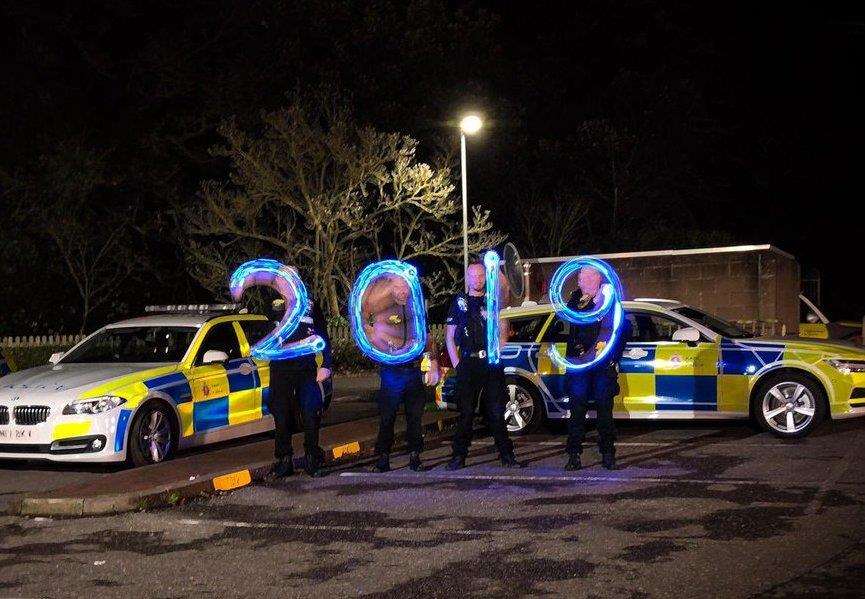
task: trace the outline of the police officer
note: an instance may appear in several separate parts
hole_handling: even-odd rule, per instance
[[[285,343],[301,340],[311,335],[319,335],[325,340],[325,347],[321,353],[321,364],[317,363],[317,356],[312,354],[292,359],[270,361],[270,399],[269,408],[275,423],[275,461],[271,473],[273,479],[294,474],[292,438],[295,427],[295,414],[300,413],[304,436],[305,470],[310,476],[317,477],[323,476],[324,453],[319,445],[319,431],[324,405],[323,383],[330,377],[332,368],[331,347],[324,318],[317,304],[310,297],[308,308],[295,332]],[[286,307],[284,300],[275,300],[273,308],[278,321]]]
[[[406,438],[409,451],[409,468],[414,471],[421,471],[421,453],[423,448],[422,423],[423,410],[426,399],[424,384],[434,386],[438,380],[438,368],[433,337],[427,335],[426,351],[430,362],[429,372],[423,377],[419,358],[403,364],[380,364],[380,387],[378,398],[380,421],[375,450],[378,457],[372,469],[375,473],[390,471],[390,454],[393,444],[396,415],[399,406],[404,406],[406,421]],[[404,279],[395,275],[386,275],[370,287],[364,297],[362,311],[365,321],[365,332],[372,345],[382,351],[397,354],[411,342],[410,333],[414,327],[414,315],[408,303],[411,291]]]
[[[582,469],[581,456],[585,430],[586,414],[590,403],[594,402],[597,413],[598,442],[603,467],[610,470],[615,469],[615,429],[613,419],[613,399],[619,393],[618,378],[618,364],[627,334],[627,319],[620,325],[626,328],[619,337],[618,346],[611,351],[607,360],[583,371],[569,373],[566,377],[566,388],[569,396],[570,416],[568,423],[568,436],[567,451],[569,458],[564,469],[569,471]],[[599,322],[589,325],[579,325],[571,324],[566,354],[569,361],[575,363],[589,363],[604,348],[611,337],[613,322],[613,311],[609,310]],[[593,311],[604,301],[601,272],[591,267],[582,267],[578,274],[578,289],[573,292],[568,302],[568,307],[576,311]]]
[[[468,292],[456,294],[447,317],[445,338],[449,356],[457,372],[456,397],[459,413],[456,431],[453,438],[452,458],[447,466],[447,470],[456,470],[464,467],[473,433],[473,422],[479,393],[483,390],[483,412],[488,426],[491,430],[503,466],[514,468],[522,467],[515,457],[512,443],[507,434],[504,417],[505,380],[503,366],[488,364],[486,352],[486,281],[484,264],[474,263],[469,266],[466,273]]]

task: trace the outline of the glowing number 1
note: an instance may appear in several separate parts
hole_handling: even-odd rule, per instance
[[[501,286],[499,272],[500,259],[496,251],[487,251],[484,256],[484,261],[486,280],[486,313],[487,358],[489,364],[498,364],[500,360],[500,325],[499,318]]]
[[[290,337],[297,329],[309,306],[309,301],[306,287],[296,272],[278,261],[267,259],[257,259],[246,262],[235,270],[230,279],[230,291],[234,300],[238,301],[246,289],[259,285],[269,286],[278,292],[285,301],[286,310],[282,319],[273,332],[264,337],[250,349],[251,356],[265,360],[285,360],[316,353],[323,350],[325,346],[324,340],[318,335],[312,335],[300,340],[284,345],[284,340]]]

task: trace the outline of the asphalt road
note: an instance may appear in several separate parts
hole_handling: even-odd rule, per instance
[[[365,472],[365,464],[355,464],[315,480],[302,476],[267,485],[259,485],[167,510],[74,520],[31,520],[5,516],[0,524],[0,596],[67,596],[97,593],[99,597],[292,596],[452,597],[549,595],[583,597],[719,597],[862,596],[865,579],[865,458],[865,420],[827,424],[803,442],[782,441],[738,423],[711,424],[621,423],[619,449],[621,470],[601,470],[595,448],[587,448],[583,472],[564,473],[561,432],[520,439],[516,452],[529,466],[519,471],[501,469],[488,439],[474,444],[468,468],[454,474],[443,470],[448,446],[432,447],[426,454],[428,472],[414,473],[404,468],[405,458],[395,460],[396,471],[381,476]]]
[[[0,512],[4,511],[7,504],[18,494],[50,490],[62,486],[83,482],[93,478],[124,467],[123,465],[101,465],[63,464],[47,462],[0,460]],[[324,426],[368,417],[377,414],[376,403],[368,401],[368,394],[379,386],[377,375],[359,377],[337,377],[334,390],[334,398],[324,420]],[[187,454],[206,452],[211,450],[261,440],[260,435],[190,450]]]

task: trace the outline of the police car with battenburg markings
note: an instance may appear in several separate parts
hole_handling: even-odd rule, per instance
[[[235,304],[148,307],[146,316],[113,323],[96,331],[65,353],[52,356],[49,365],[27,369],[0,378],[0,459],[41,459],[76,462],[120,462],[126,460],[137,466],[165,461],[178,450],[272,430],[273,420],[269,413],[269,362],[250,357],[250,347],[273,329],[273,323],[260,315],[235,313]],[[322,389],[326,407],[332,398],[329,378]]]
[[[779,437],[800,437],[809,434],[826,416],[837,419],[865,416],[865,349],[844,342],[787,337],[779,338],[756,338],[735,325],[695,308],[673,300],[646,299],[622,302],[631,330],[620,365],[618,382],[621,390],[614,400],[615,418],[652,419],[725,419],[752,418]],[[522,435],[536,430],[548,419],[563,419],[569,416],[564,370],[551,361],[548,350],[553,343],[563,355],[570,325],[556,315],[551,304],[507,308],[501,311],[502,324],[510,331],[509,341],[500,351],[507,380],[506,419],[509,432]],[[438,406],[445,409],[455,409],[455,377],[444,374],[435,395]]]

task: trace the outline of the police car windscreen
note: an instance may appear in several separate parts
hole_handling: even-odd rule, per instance
[[[61,363],[153,363],[180,362],[198,330],[194,327],[166,327],[127,327],[106,329],[96,334],[62,359]]]
[[[741,328],[734,324],[715,316],[688,306],[684,306],[675,309],[674,311],[698,323],[727,338],[749,338],[755,335]]]

